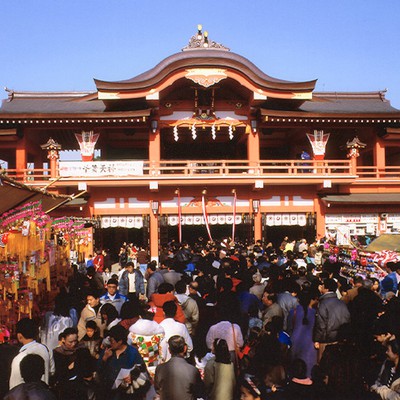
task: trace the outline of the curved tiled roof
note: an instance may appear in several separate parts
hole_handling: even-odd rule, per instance
[[[242,75],[261,88],[289,91],[313,91],[317,80],[302,82],[294,82],[282,80],[268,76],[250,61],[239,55],[228,51],[213,49],[203,49],[205,50],[187,51],[174,54],[166,58],[153,68],[144,73],[130,79],[121,81],[109,82],[95,79],[95,83],[98,90],[105,91],[117,90],[120,91],[128,90],[130,91],[141,90],[154,87],[161,82],[172,75],[176,72],[191,68],[222,68],[232,70]]]

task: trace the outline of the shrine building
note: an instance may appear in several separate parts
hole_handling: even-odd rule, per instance
[[[316,81],[287,81],[269,76],[250,61],[211,39],[200,25],[198,31],[181,51],[166,58],[153,68],[133,78],[112,82],[95,79],[95,90],[88,92],[28,92],[9,90],[0,110],[0,158],[7,176],[27,185],[62,195],[74,195],[75,200],[53,212],[54,216],[73,215],[94,220],[96,248],[118,246],[123,240],[150,247],[151,258],[158,258],[159,246],[174,239],[191,242],[201,237],[214,239],[233,236],[250,241],[261,239],[279,244],[284,236],[312,239],[339,233],[343,241],[354,238],[400,232],[400,110],[393,108],[382,90],[374,92],[315,92]]]

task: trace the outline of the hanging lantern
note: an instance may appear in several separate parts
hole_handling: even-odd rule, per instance
[[[82,160],[83,161],[91,161],[93,160],[94,152],[94,148],[100,135],[101,134],[96,134],[92,131],[87,131],[89,132],[82,131],[82,133],[80,134],[75,134],[75,136],[79,144],[81,152]]]
[[[307,137],[309,140],[313,150],[314,155],[314,159],[318,160],[322,160],[324,159],[326,146],[330,136],[330,132],[325,134],[323,130],[314,130],[313,134],[306,133]]]

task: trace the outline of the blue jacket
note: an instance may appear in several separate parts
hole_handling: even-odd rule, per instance
[[[140,270],[136,269],[135,269],[133,273],[135,274],[135,292],[138,294],[145,294],[144,278]],[[122,295],[126,296],[128,295],[129,285],[129,279],[128,275],[129,273],[128,271],[124,271],[121,276],[120,280],[119,281],[119,291]]]
[[[117,310],[119,315],[121,311],[121,309],[123,304],[128,300],[126,296],[118,292],[116,294],[114,300],[112,300],[109,296],[107,291],[105,294],[100,297],[100,302],[102,305],[108,303],[112,304]]]
[[[385,296],[387,292],[392,292],[396,293],[398,289],[397,277],[395,271],[394,271],[390,273],[380,282],[380,292],[382,296]]]
[[[104,382],[106,391],[112,388],[115,381],[121,369],[132,369],[136,365],[144,366],[143,360],[139,353],[137,349],[129,345],[128,345],[125,351],[117,358],[114,353],[107,361],[103,362],[104,349],[100,354],[98,362],[98,369],[103,382]],[[110,392],[106,394],[110,397]]]

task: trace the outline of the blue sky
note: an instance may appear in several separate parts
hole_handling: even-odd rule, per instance
[[[151,68],[166,57],[181,50],[196,31],[197,24],[201,23],[211,39],[223,44],[251,61],[267,74],[277,78],[298,81],[318,79],[317,91],[372,91],[388,89],[387,97],[395,107],[400,108],[400,0],[394,0],[278,0],[221,0],[203,0],[198,2],[185,0],[0,0],[1,27],[0,54],[0,86],[17,90],[52,91],[95,90],[93,78],[105,80],[119,80],[131,78]],[[6,93],[1,89],[0,98],[6,98]]]

